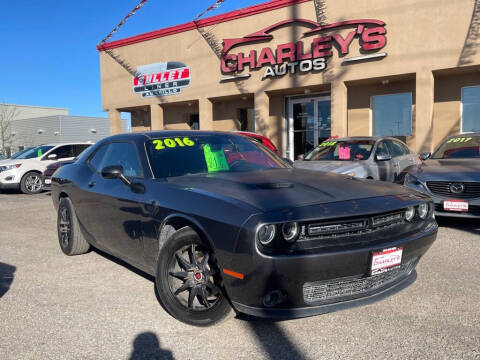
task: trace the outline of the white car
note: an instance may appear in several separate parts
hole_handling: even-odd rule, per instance
[[[35,194],[42,191],[42,174],[48,165],[61,160],[70,160],[75,158],[85,149],[91,145],[91,143],[81,142],[76,143],[50,144],[35,147],[23,153],[19,156],[13,159],[4,160],[0,162],[0,190],[7,189],[19,189],[26,194]]]

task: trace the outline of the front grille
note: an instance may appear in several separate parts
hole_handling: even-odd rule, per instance
[[[348,236],[365,234],[385,227],[404,222],[404,211],[396,211],[396,212],[374,215],[367,217],[352,219],[347,219],[343,221],[327,222],[313,223],[307,225],[306,239],[310,241],[310,238],[326,238]]]
[[[434,194],[442,197],[453,198],[475,198],[480,197],[480,182],[459,182],[449,181],[428,181],[427,184],[428,189]],[[453,184],[464,184],[464,191],[460,193],[452,193],[450,187]]]
[[[304,300],[307,304],[316,305],[326,304],[349,300],[369,295],[379,290],[395,283],[408,276],[413,270],[417,262],[418,258],[414,258],[396,268],[390,270],[374,276],[362,276],[343,278],[333,280],[305,283],[303,286],[303,292]]]
[[[463,213],[473,214],[476,215],[480,215],[480,206],[476,205],[473,205],[469,204],[468,212],[463,212]],[[435,204],[435,210],[436,212],[455,213],[462,213],[462,212],[454,211],[448,211],[444,210],[443,202],[439,204]]]

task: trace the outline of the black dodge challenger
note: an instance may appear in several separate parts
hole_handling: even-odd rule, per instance
[[[154,276],[161,303],[170,314],[186,323],[202,326],[213,324],[228,315],[232,310],[260,317],[285,318],[309,316],[380,299],[397,291],[415,280],[415,265],[435,240],[437,231],[432,203],[428,196],[398,185],[358,179],[344,175],[295,169],[262,145],[238,134],[196,131],[161,131],[155,132],[117,135],[104,139],[84,152],[75,163],[61,167],[52,177],[52,198],[58,213],[58,232],[60,247],[66,255],[84,254],[92,246],[111,254]]]

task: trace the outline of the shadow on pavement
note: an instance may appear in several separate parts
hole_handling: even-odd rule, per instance
[[[121,266],[122,266],[135,273],[150,281],[155,282],[155,278],[149,274],[129,264],[122,260],[111,255],[96,248],[92,248],[92,251],[109,260]]]
[[[436,220],[439,226],[439,227],[456,229],[465,231],[471,233],[475,235],[480,235],[480,219],[461,218],[447,217],[436,217]]]
[[[279,325],[280,321],[265,320],[241,314],[237,316],[237,319],[247,321],[249,326],[264,350],[268,355],[268,359],[296,359],[300,360],[305,359],[305,357],[293,342],[288,337],[284,330]]]
[[[5,263],[0,263],[0,299],[8,291],[14,279],[14,274],[16,270],[16,267]]]
[[[173,360],[174,358],[170,350],[166,350],[161,348],[157,335],[152,332],[145,332],[138,335],[135,339],[133,343],[133,349],[132,353],[129,358],[129,360],[151,360]]]

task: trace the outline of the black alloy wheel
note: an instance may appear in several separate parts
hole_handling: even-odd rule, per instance
[[[59,243],[60,247],[64,254],[71,256],[83,254],[89,251],[90,247],[89,243],[87,242],[82,233],[80,227],[72,202],[68,197],[60,199],[58,207],[57,222],[57,228]]]
[[[156,283],[161,302],[169,313],[180,321],[197,326],[209,326],[225,318],[231,312],[231,307],[220,286],[221,280],[219,271],[216,265],[212,251],[202,243],[198,235],[192,229],[187,227],[176,232],[170,237],[160,251],[157,269]]]
[[[59,209],[58,216],[58,232],[60,245],[63,250],[68,248],[71,236],[71,215],[69,210],[65,205]]]

